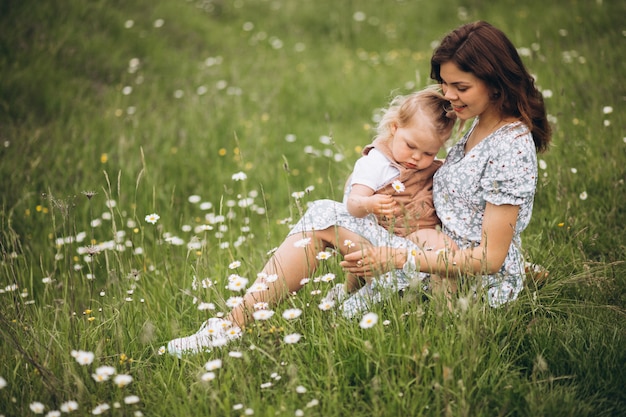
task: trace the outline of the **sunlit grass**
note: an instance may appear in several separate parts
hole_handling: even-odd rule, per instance
[[[58,5],[15,2],[1,6],[0,111],[1,238],[0,296],[0,415],[245,415],[408,415],[489,416],[495,415],[610,416],[623,414],[626,260],[624,90],[619,81],[626,68],[618,46],[625,40],[624,4],[606,1],[454,3],[275,1],[185,2],[167,0],[156,3],[105,1]],[[452,305],[415,287],[371,308],[371,316],[350,320],[318,306],[329,288],[344,279],[333,252],[298,294],[276,308],[258,306],[264,319],[244,328],[244,336],[210,352],[178,359],[163,353],[167,340],[194,332],[205,319],[226,314],[233,297],[239,297],[310,202],[322,198],[340,199],[345,178],[361,149],[372,137],[373,117],[393,93],[410,91],[427,84],[432,43],[459,23],[481,18],[492,22],[509,34],[542,89],[554,128],[554,146],[540,158],[540,179],[532,222],[523,237],[528,258],[551,271],[544,284],[531,283],[518,301],[494,311],[463,289]]]

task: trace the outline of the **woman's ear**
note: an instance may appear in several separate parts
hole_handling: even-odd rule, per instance
[[[397,123],[393,122],[395,123],[391,123],[390,127],[390,131],[393,136],[396,132],[398,128]]]

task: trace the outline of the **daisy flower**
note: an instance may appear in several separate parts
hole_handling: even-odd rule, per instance
[[[124,399],[124,403],[127,404],[135,404],[139,402],[140,402],[140,398],[138,396],[134,395],[129,395],[131,396],[126,396]]]
[[[222,360],[220,359],[213,359],[215,360],[208,361],[204,366],[207,371],[213,371],[221,368],[222,366]]]
[[[401,181],[397,180],[394,180],[392,184],[392,188],[397,192],[395,193],[400,193],[404,191],[405,191],[405,187],[403,183]]]
[[[300,339],[301,337],[301,335],[297,333],[292,333],[294,334],[289,334],[284,337],[284,342],[287,344],[293,344],[297,343]]]
[[[110,409],[110,406],[106,403],[105,403],[97,405],[92,411],[92,414],[95,415],[100,415]]]
[[[296,393],[303,394],[307,392],[307,388],[301,385],[300,385],[295,388]]]
[[[331,258],[332,254],[326,251],[321,251],[323,252],[319,252],[316,257],[317,260],[327,260],[327,259]]]
[[[356,246],[356,245],[352,240],[346,239],[344,242],[344,246],[346,246],[348,248],[352,248]]]
[[[239,327],[233,326],[226,330],[225,334],[228,339],[234,339],[238,338],[241,334],[241,330]]]
[[[61,404],[60,409],[61,411],[65,413],[69,413],[78,410],[78,403],[75,401],[71,400]]]
[[[232,175],[232,180],[237,181],[243,181],[247,179],[247,175],[243,172],[241,171]]]
[[[154,213],[153,213],[151,214],[150,214],[145,217],[145,221],[152,224],[156,224],[160,217],[158,214]]]
[[[80,350],[78,351],[74,350],[71,352],[71,356],[75,358],[78,363],[82,365],[90,365],[93,361],[95,356],[93,352],[84,351]]]
[[[366,313],[362,318],[359,324],[360,327],[364,329],[370,328],[374,326],[378,321],[378,316],[376,313],[370,312],[371,313]]]
[[[258,283],[254,283],[247,291],[248,293],[252,293],[265,291],[269,289],[268,285],[262,282],[256,282]]]
[[[292,308],[294,309],[288,309],[283,312],[282,317],[285,319],[290,320],[295,319],[301,316],[302,312],[303,311],[297,308]]]
[[[241,262],[239,261],[234,261],[230,263],[228,267],[230,268],[228,269],[235,269],[240,267],[241,266]]]
[[[246,287],[248,283],[248,279],[243,277],[238,276],[234,276],[232,280],[229,277],[229,283],[227,287],[229,290],[234,291],[241,291],[246,288]]]
[[[215,380],[216,374],[213,372],[207,372],[203,374],[202,373],[201,379],[202,381],[207,382],[212,381],[214,378]]]
[[[226,306],[231,307],[229,308],[234,308],[241,304],[243,301],[243,297],[231,297],[226,300]]]
[[[253,313],[254,320],[267,320],[273,316],[274,315],[274,311],[270,310],[258,310]]]
[[[43,414],[45,407],[41,402],[32,402],[29,406],[32,412],[36,414]]]
[[[324,300],[326,301],[324,301],[318,305],[318,308],[323,311],[327,311],[333,308],[335,305],[334,301]]]
[[[229,357],[236,358],[241,358],[243,357],[243,353],[238,351],[230,351],[228,354]]]
[[[335,274],[331,273],[328,273],[319,278],[323,282],[330,282],[334,280],[335,278]]]
[[[2,377],[0,377],[0,389],[2,389],[6,387],[7,385],[7,381]]]
[[[269,303],[265,302],[258,302],[253,305],[253,306],[255,310],[268,310],[269,308]]]
[[[125,386],[131,383],[133,379],[132,376],[125,374],[117,374],[114,379],[114,383],[120,388]]]

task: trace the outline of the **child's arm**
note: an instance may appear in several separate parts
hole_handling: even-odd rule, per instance
[[[382,194],[375,194],[373,190],[365,185],[357,184],[353,184],[346,201],[346,206],[348,211],[352,216],[361,218],[371,213],[380,216],[393,216],[397,208],[397,204],[391,196]]]

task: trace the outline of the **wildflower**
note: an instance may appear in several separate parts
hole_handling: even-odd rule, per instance
[[[80,350],[79,351],[73,350],[72,349],[71,356],[75,358],[78,363],[82,365],[88,365],[92,363],[94,359],[95,356],[93,352],[84,351]]]
[[[319,400],[315,399],[312,399],[312,400],[308,402],[306,406],[307,408],[311,408],[316,406],[319,405]]]
[[[288,344],[293,344],[297,343],[300,339],[301,337],[301,335],[297,333],[292,333],[294,334],[289,334],[284,337],[284,342]]]
[[[331,273],[328,273],[319,278],[323,282],[330,282],[334,280],[335,278],[335,274]]]
[[[2,377],[0,377],[0,389],[2,389],[6,387],[7,385],[7,381]]]
[[[228,269],[236,269],[240,267],[241,266],[241,262],[239,261],[234,261],[230,263],[228,267],[230,268]]]
[[[212,381],[214,378],[215,380],[216,374],[213,372],[207,372],[203,374],[202,373],[201,379],[202,381],[207,382]]]
[[[609,114],[613,112],[613,107],[611,106],[604,106],[602,111],[603,111],[604,114]]]
[[[115,368],[114,368],[110,366],[101,366],[96,369],[94,374],[92,374],[93,379],[97,382],[102,382],[108,380],[110,376],[114,375],[116,372]]]
[[[586,191],[584,191],[579,194],[579,198],[584,201],[585,200],[588,198],[588,195]]]
[[[127,404],[135,404],[139,402],[140,402],[140,398],[138,396],[134,395],[129,395],[131,396],[126,396],[124,399],[124,403]]]
[[[543,170],[547,169],[547,164],[545,160],[541,159],[538,161],[539,167],[539,168]]]
[[[300,191],[298,192],[294,192],[290,195],[295,199],[298,200],[304,197],[305,196],[305,192],[304,191]]]
[[[318,305],[318,308],[323,311],[327,311],[333,308],[335,305],[334,301],[328,300],[324,300],[323,302]]]
[[[244,415],[252,415],[254,414],[254,410],[250,408],[248,408],[244,410]]]
[[[213,359],[215,360],[208,361],[204,366],[207,371],[213,371],[221,368],[222,366],[222,360],[220,359]]]
[[[308,284],[310,282],[310,278],[302,278],[300,281],[300,285],[303,286],[306,284]]]
[[[250,293],[261,292],[265,291],[269,289],[268,285],[262,282],[259,282],[255,283],[249,288],[247,292]]]
[[[248,279],[240,276],[232,276],[232,280],[229,276],[229,282],[227,288],[228,289],[232,291],[240,291],[246,288],[246,287],[248,283]]]
[[[188,198],[189,203],[195,204],[200,202],[201,201],[201,197],[198,195],[190,195]]]
[[[166,351],[166,347],[165,346],[161,346],[158,350],[157,352],[159,355],[163,355]]]
[[[92,414],[96,415],[100,415],[106,411],[110,409],[110,406],[106,403],[105,403],[97,405],[92,411]]]
[[[267,320],[273,316],[274,315],[274,311],[270,310],[258,310],[253,313],[254,320]]]
[[[299,318],[303,311],[297,308],[292,308],[294,309],[288,309],[283,312],[282,317],[288,320]]]
[[[237,181],[243,181],[247,179],[247,175],[245,173],[241,171],[232,175],[232,180]]]
[[[160,217],[158,214],[154,213],[151,214],[150,214],[145,217],[145,221],[152,224],[156,224],[156,223],[160,218]]]
[[[43,414],[45,407],[42,403],[38,402],[32,402],[30,405],[30,409],[36,414]]]
[[[321,260],[326,260],[330,258],[331,258],[332,254],[326,251],[322,251],[317,254],[316,259]]]
[[[373,327],[378,321],[378,317],[376,313],[371,312],[366,314],[361,318],[360,324],[359,324],[361,328],[365,329]]]
[[[355,243],[351,240],[348,239],[344,240],[344,244],[347,248],[351,248],[355,247]]]
[[[307,238],[309,237],[296,241],[294,244],[294,247],[301,248],[303,248],[307,246],[311,243],[311,238]]]
[[[385,320],[381,323],[385,326],[387,326],[391,324],[391,321],[389,320]]]
[[[238,351],[230,351],[228,354],[229,357],[236,358],[241,358],[243,357],[243,353]]]
[[[78,410],[78,403],[75,401],[71,400],[61,404],[60,409],[62,412],[67,413]]]
[[[46,417],[61,417],[61,412],[57,410],[50,410],[46,415]]]
[[[256,302],[253,306],[254,309],[257,310],[265,310],[269,309],[269,304],[270,303],[261,301],[262,302]]]
[[[313,290],[309,293],[312,295],[319,295],[323,292],[321,290],[317,289],[315,290]]]
[[[226,301],[226,306],[231,307],[229,308],[234,308],[241,304],[243,301],[243,297],[229,297]]]
[[[272,382],[265,382],[267,383],[262,383],[260,386],[261,389],[269,388],[273,385]]]
[[[304,414],[303,410],[299,409],[298,408],[295,412],[295,416],[298,417],[303,417],[304,415]]]
[[[114,383],[120,388],[125,386],[131,383],[133,379],[132,376],[125,374],[118,374],[114,379]]]
[[[296,393],[303,394],[307,392],[307,388],[301,385],[300,385],[295,388]]]
[[[209,302],[200,302],[198,306],[198,310],[202,310],[200,311],[207,310],[215,310],[215,308],[216,308],[214,304]]]
[[[392,188],[397,192],[395,193],[400,193],[404,191],[405,191],[405,187],[403,183],[401,181],[397,180],[394,180],[392,184]]]

